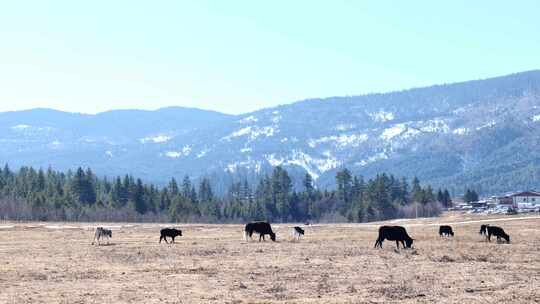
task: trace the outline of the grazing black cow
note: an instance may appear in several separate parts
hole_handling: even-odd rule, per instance
[[[487,238],[487,229],[489,226],[489,224],[485,224],[487,225],[481,225],[480,231],[478,232],[482,235],[485,235]]]
[[[255,232],[259,234],[259,243],[261,240],[265,241],[265,237],[264,236],[268,234],[270,237],[272,241],[276,241],[276,236],[274,232],[273,232],[269,223],[267,222],[252,222],[245,225],[245,239],[247,240],[248,236],[251,239],[253,232]]]
[[[451,226],[447,225],[441,225],[439,229],[439,234],[441,237],[444,236],[454,236],[454,233]]]
[[[507,243],[510,243],[510,236],[504,232],[505,231],[501,228],[496,226],[488,226],[487,229],[487,235],[488,241],[491,241],[491,236],[493,235],[497,237],[497,240],[498,242],[502,239],[506,240]]]
[[[170,228],[165,228],[160,230],[160,236],[159,243],[164,239],[167,244],[168,242],[166,237],[171,237],[172,239],[172,243],[174,243],[175,237],[178,236],[182,236],[182,231],[178,229]]]
[[[304,235],[304,231],[301,227],[295,226],[294,228],[293,226],[292,233],[293,235],[293,239],[297,239],[299,240],[301,235]]]
[[[93,241],[92,240],[92,244],[93,246],[97,238],[97,242],[99,246],[100,244],[100,239],[103,238],[107,237],[107,245],[109,242],[109,238],[112,238],[112,231],[108,229],[106,229],[102,227],[97,227],[95,233]]]
[[[376,248],[378,247],[382,248],[382,242],[386,239],[392,241],[396,241],[396,245],[399,250],[399,242],[401,242],[403,248],[411,248],[414,239],[411,238],[407,233],[404,227],[400,226],[381,226],[379,229],[379,235],[374,247]]]

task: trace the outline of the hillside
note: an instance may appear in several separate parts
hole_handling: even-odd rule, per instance
[[[196,177],[211,175],[216,181],[225,182],[244,176],[250,178],[266,172],[273,166],[280,165],[297,174],[308,171],[321,187],[333,186],[335,171],[342,167],[368,177],[382,171],[410,177],[417,175],[424,182],[447,187],[457,194],[469,185],[486,194],[529,188],[540,188],[540,152],[536,149],[540,141],[540,71],[531,71],[501,77],[380,94],[307,100],[241,115],[228,115],[209,111],[181,108],[167,108],[154,111],[125,110],[89,115],[60,112],[46,109],[0,113],[0,160],[14,166],[29,165],[45,167],[49,165],[62,170],[82,165],[94,168],[98,174],[109,175],[131,173],[154,182],[163,183],[172,176],[181,177],[186,174]]]

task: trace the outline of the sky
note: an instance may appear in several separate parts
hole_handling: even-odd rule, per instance
[[[73,112],[94,113],[115,109],[156,109],[169,106],[195,107],[237,114],[305,99],[392,91],[416,87],[491,77],[540,68],[540,2],[536,1],[363,1],[166,1],[71,1],[0,1],[0,112],[43,107]]]

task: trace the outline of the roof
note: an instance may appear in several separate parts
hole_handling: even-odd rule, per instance
[[[540,192],[532,191],[522,191],[524,192],[519,192],[511,194],[510,196],[514,197],[519,196],[540,196]]]

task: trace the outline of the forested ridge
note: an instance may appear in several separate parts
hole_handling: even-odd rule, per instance
[[[445,189],[434,190],[429,185],[422,187],[417,177],[410,181],[382,173],[367,181],[361,176],[355,176],[347,169],[338,170],[336,177],[336,190],[317,189],[309,173],[304,176],[301,189],[294,189],[291,178],[286,170],[278,166],[270,174],[263,177],[254,185],[245,181],[232,184],[224,197],[213,193],[211,179],[203,178],[196,185],[187,175],[180,180],[172,178],[166,187],[159,187],[129,175],[112,179],[97,177],[90,168],[79,168],[75,171],[59,172],[50,168],[46,170],[23,166],[15,172],[6,165],[0,171],[0,217],[5,220],[80,221],[134,221],[187,222],[244,222],[250,220],[267,220],[272,222],[337,221],[362,222],[414,216],[437,216],[443,208],[451,205],[450,193]]]

